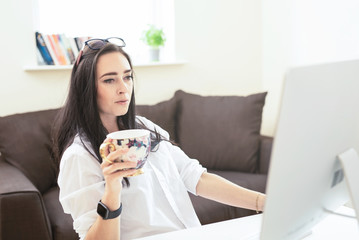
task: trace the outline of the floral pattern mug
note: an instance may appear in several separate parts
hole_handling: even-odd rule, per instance
[[[128,130],[124,130],[111,133],[107,135],[108,141],[102,144],[101,145],[99,150],[101,156],[103,160],[112,163],[105,155],[106,147],[110,153],[116,150],[120,150],[123,154],[117,159],[113,162],[128,161],[133,161],[137,162],[137,166],[135,167],[137,170],[134,174],[129,176],[136,176],[144,173],[142,168],[146,161],[150,151],[151,147],[150,131],[143,129],[132,129]]]

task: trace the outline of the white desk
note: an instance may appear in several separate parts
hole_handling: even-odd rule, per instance
[[[253,239],[259,239],[259,233],[261,226],[262,214],[251,216],[205,225],[199,227],[172,232],[141,238],[141,240],[184,240],[193,240],[191,239],[202,240],[222,239],[231,240],[246,239],[254,235],[258,235]],[[359,232],[358,223],[356,219],[332,214],[316,225],[312,230],[312,234],[306,237],[304,240],[332,240],[342,239],[349,240],[354,239],[359,240]],[[354,215],[354,210],[346,207],[341,207],[338,212],[351,215]]]
[[[320,240],[324,239],[331,240],[338,240],[342,239],[349,240],[354,239],[359,240],[359,227],[358,222],[355,218],[351,218],[332,214],[320,222],[311,230],[314,232],[303,240]],[[341,207],[335,212],[355,216],[354,209],[346,207]]]

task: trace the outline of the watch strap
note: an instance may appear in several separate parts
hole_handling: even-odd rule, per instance
[[[121,203],[119,208],[118,209],[114,211],[110,211],[108,207],[100,200],[98,204],[97,212],[104,220],[117,218],[121,214],[122,210],[122,203]],[[103,208],[104,211],[98,210],[101,208]]]

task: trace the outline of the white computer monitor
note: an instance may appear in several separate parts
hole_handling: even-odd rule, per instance
[[[329,211],[334,211],[350,199],[350,195],[338,156],[350,148],[359,154],[359,60],[293,68],[286,74],[278,123],[275,135],[266,192],[267,196],[261,231],[261,239],[265,240],[282,239],[300,239],[310,232],[310,229],[326,216]],[[359,168],[353,172],[357,178],[354,182],[359,183]]]

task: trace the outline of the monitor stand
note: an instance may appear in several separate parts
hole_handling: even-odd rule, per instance
[[[359,225],[359,169],[359,157],[356,151],[352,148],[350,148],[350,149],[338,155],[339,160],[343,168],[344,174],[349,192],[352,204],[355,210],[357,221]]]

